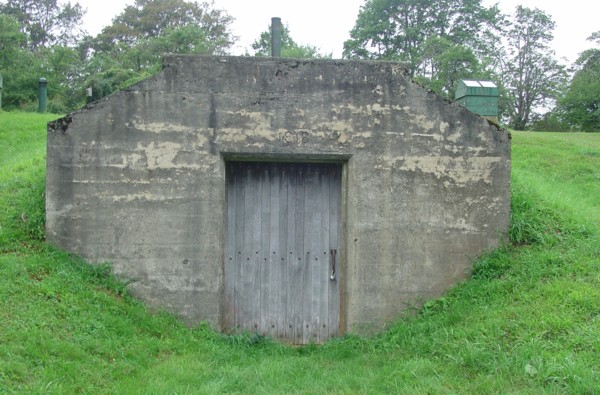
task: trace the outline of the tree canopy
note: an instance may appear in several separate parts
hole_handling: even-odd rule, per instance
[[[549,46],[553,38],[554,23],[550,17],[541,10],[518,6],[512,16],[502,15],[497,6],[485,7],[482,0],[445,0],[432,2],[423,0],[367,0],[360,10],[349,38],[344,44],[344,56],[351,59],[380,59],[401,61],[406,64],[412,77],[418,82],[440,94],[453,98],[457,82],[462,79],[491,79],[498,85],[501,91],[500,114],[503,121],[517,129],[525,129],[539,116],[538,112],[543,111],[553,105],[567,76],[566,69],[555,57]]]
[[[351,59],[378,59],[404,62],[417,83],[453,99],[457,82],[462,79],[490,79],[500,87],[500,115],[502,122],[516,129],[526,129],[535,124],[560,129],[600,131],[600,31],[592,34],[589,39],[594,45],[579,56],[570,75],[550,49],[555,25],[550,16],[540,10],[518,6],[512,15],[503,15],[496,6],[485,6],[483,0],[365,0],[344,47],[344,57]],[[86,10],[73,0],[0,0],[0,70],[4,83],[2,106],[6,109],[36,109],[38,79],[45,76],[49,83],[49,111],[65,112],[85,104],[85,89],[92,87],[93,99],[98,99],[160,71],[163,53],[227,55],[237,39],[231,32],[232,17],[224,10],[215,8],[213,3],[188,0],[133,0],[96,36],[88,36],[81,25]],[[298,43],[292,38],[288,26],[282,26],[282,56],[297,58],[330,58],[332,54],[322,54],[316,46]],[[270,55],[271,33],[268,27],[251,45],[254,56]]]
[[[489,30],[494,28],[496,19],[500,16],[497,7],[485,8],[480,0],[446,0],[438,1],[416,0],[367,0],[360,10],[354,27],[350,33],[350,39],[344,43],[344,56],[351,59],[380,59],[401,61],[407,63],[411,75],[426,75],[430,72],[431,58],[426,56],[426,44],[436,38],[442,39],[446,43],[474,49],[479,47],[479,41],[484,39]]]
[[[504,23],[503,17],[496,6],[485,7],[481,0],[446,0],[433,2],[422,0],[367,0],[360,10],[354,27],[349,34],[351,38],[344,43],[344,56],[351,59],[379,59],[401,61],[407,65],[410,75],[421,84],[438,93],[453,98],[457,81],[463,79],[487,79],[493,76],[493,68],[501,57],[496,51],[499,39],[498,32]]]
[[[20,30],[20,26],[16,18],[9,15],[0,14],[0,73],[3,77],[3,88],[2,107],[7,108],[18,107],[27,102],[35,98],[36,75],[32,75],[39,65],[37,60],[30,52],[25,49],[27,44],[27,35]]]
[[[6,4],[0,4],[0,13],[11,16],[17,20],[21,31],[27,38],[26,45],[32,49],[57,45],[74,45],[86,33],[82,28],[82,19],[85,13],[83,9],[78,3],[72,4],[68,2],[59,4],[57,0],[7,0]]]
[[[4,77],[3,108],[31,109],[36,102],[38,78],[45,77],[49,82],[49,111],[66,112],[84,104],[86,88],[92,87],[93,98],[97,99],[151,75],[161,69],[161,60],[164,53],[207,54],[226,54],[236,39],[230,31],[230,25],[233,19],[225,11],[214,8],[211,3],[180,0],[136,0],[133,5],[127,6],[101,33],[94,37],[86,35],[80,24],[86,11],[77,3],[66,2],[61,3],[56,0],[7,0],[0,4],[0,72]]]
[[[565,67],[559,63],[550,47],[550,42],[552,41],[555,24],[547,14],[538,9],[533,9],[517,6],[512,24],[506,33],[507,43],[507,57],[502,74],[504,85],[507,91],[506,97],[508,101],[506,108],[510,120],[510,124],[514,129],[521,130],[526,129],[532,119],[532,114],[536,108],[549,105],[558,95],[559,89],[567,77]]]
[[[96,39],[97,50],[106,50],[121,44],[134,45],[141,41],[165,36],[181,29],[185,29],[189,33],[194,27],[196,32],[202,32],[201,38],[197,33],[192,35],[197,40],[203,40],[203,45],[209,53],[217,54],[224,53],[230,48],[236,38],[230,32],[229,27],[233,20],[225,11],[212,8],[211,4],[205,2],[201,3],[182,0],[136,0],[134,4],[125,8],[123,12],[114,18],[111,25],[105,27]]]
[[[288,26],[283,24],[281,31],[281,56],[289,58],[331,58],[331,54],[327,55],[320,53],[317,47],[310,45],[305,45],[296,43],[291,36]],[[268,27],[266,31],[262,32],[259,38],[258,38],[250,45],[254,51],[254,56],[270,56],[271,52],[271,36],[272,38],[270,27]]]
[[[576,62],[577,69],[564,94],[559,100],[558,112],[565,123],[574,129],[585,131],[600,131],[600,31],[596,31],[587,39],[595,43],[596,47],[584,51],[579,57]]]

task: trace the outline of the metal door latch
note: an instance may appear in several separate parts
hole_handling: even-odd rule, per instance
[[[336,279],[336,258],[337,250],[335,249],[331,249],[330,252],[332,256],[332,268],[330,278],[331,281],[335,281]]]

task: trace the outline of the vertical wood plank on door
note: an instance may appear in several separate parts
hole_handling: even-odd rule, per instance
[[[244,243],[245,197],[244,182],[244,173],[237,168],[234,174],[235,184],[235,192],[236,200],[235,213],[236,217],[235,234],[235,266],[234,268],[235,278],[233,282],[234,288],[234,323],[233,328],[240,329],[240,323],[242,320],[244,306],[243,295],[242,280],[244,257],[243,247]]]
[[[329,337],[339,335],[340,311],[340,285],[343,280],[344,271],[342,265],[339,244],[340,221],[341,215],[341,166],[337,165],[331,171],[332,176],[329,179],[330,188],[329,227],[329,233],[330,245],[337,249],[336,260],[336,281],[329,281],[329,294],[328,301],[329,321],[328,325],[329,329]]]
[[[268,304],[265,309],[269,317],[269,322],[268,335],[274,337],[279,337],[283,311],[281,310],[284,306],[281,300],[281,288],[283,281],[281,269],[283,265],[279,264],[276,259],[278,256],[276,250],[280,244],[279,229],[280,204],[279,199],[281,187],[281,178],[279,173],[280,169],[277,164],[271,165],[269,182],[270,186],[270,192],[268,197],[270,210],[269,221],[269,244],[268,249],[265,254],[266,260],[269,266],[268,282],[269,286],[269,295]]]
[[[286,323],[286,338],[293,341],[295,340],[297,331],[295,319],[295,313],[297,306],[296,292],[298,288],[298,281],[294,276],[295,268],[301,265],[300,261],[303,256],[296,251],[297,245],[297,239],[296,235],[297,231],[296,216],[296,196],[298,188],[296,179],[297,177],[297,169],[291,164],[288,169],[288,173],[287,177],[288,183],[287,206],[287,248],[284,253],[287,279],[288,279],[288,288],[287,293],[289,302],[287,306]]]
[[[319,186],[320,190],[321,208],[319,214],[321,217],[321,228],[323,231],[319,233],[320,237],[320,244],[323,260],[321,264],[316,292],[318,292],[319,302],[319,326],[318,330],[319,336],[319,342],[323,342],[329,338],[329,297],[331,262],[332,258],[331,249],[333,248],[330,242],[330,236],[329,232],[330,224],[330,218],[329,214],[330,208],[330,181],[332,169],[326,168],[321,177]]]
[[[253,327],[253,296],[255,292],[254,271],[251,259],[252,259],[255,235],[255,225],[254,221],[255,205],[254,198],[256,186],[254,180],[253,174],[254,167],[251,163],[244,171],[244,186],[245,190],[244,211],[244,222],[242,254],[243,258],[242,263],[242,291],[243,299],[241,302],[242,307],[240,325],[243,330],[247,331],[251,331]]]
[[[260,264],[260,310],[259,314],[260,318],[259,328],[263,329],[267,334],[271,335],[274,328],[274,318],[270,313],[269,307],[273,304],[271,300],[271,290],[275,285],[271,280],[270,276],[271,268],[268,261],[271,240],[270,225],[271,223],[270,218],[272,214],[271,209],[271,186],[272,182],[271,167],[267,164],[263,164],[260,168],[260,214],[261,225],[260,230],[261,246],[258,257]]]
[[[226,242],[223,266],[223,279],[224,285],[223,298],[223,328],[232,328],[234,325],[234,285],[236,276],[235,271],[235,242]],[[235,241],[236,215],[235,216],[236,198],[235,183],[233,170],[233,165],[229,163],[226,167],[226,222],[225,237],[227,241]]]
[[[305,223],[305,213],[304,209],[305,203],[305,173],[303,165],[293,165],[294,174],[291,181],[294,189],[294,200],[293,205],[295,229],[295,241],[292,253],[298,256],[298,264],[292,267],[291,280],[293,284],[292,299],[292,304],[294,308],[293,315],[294,339],[295,343],[302,344],[304,331],[304,318],[303,314],[304,308],[304,297],[305,282],[304,273],[309,264],[309,257],[305,249],[304,229]]]
[[[305,344],[317,340],[319,316],[319,301],[320,293],[318,289],[319,275],[319,268],[320,264],[323,260],[320,242],[322,230],[321,221],[321,200],[319,192],[320,186],[320,168],[315,166],[307,167],[305,179],[305,248],[308,259],[308,264],[304,273],[304,299],[303,308],[304,324],[303,343]]]
[[[280,269],[280,273],[282,277],[282,282],[279,287],[281,291],[281,317],[279,317],[280,326],[278,330],[278,336],[281,338],[290,339],[292,331],[289,322],[289,311],[293,308],[290,296],[290,285],[291,281],[289,276],[288,269],[291,263],[290,262],[293,258],[287,253],[290,248],[289,219],[289,212],[290,186],[290,171],[289,166],[280,165],[280,175],[279,216],[279,245],[275,249],[277,258],[276,262]]]
[[[250,299],[251,301],[251,316],[248,320],[252,322],[251,331],[259,331],[261,308],[261,289],[262,285],[260,252],[261,246],[261,233],[262,225],[261,198],[262,180],[261,164],[254,164],[252,177],[253,191],[252,214],[253,222],[251,240],[251,245],[247,247],[250,251],[252,276],[252,290]]]

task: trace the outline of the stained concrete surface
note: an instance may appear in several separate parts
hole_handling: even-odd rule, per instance
[[[497,247],[506,236],[509,223],[510,195],[510,134],[454,103],[429,92],[410,80],[402,64],[387,62],[279,59],[236,57],[169,56],[164,59],[164,70],[155,76],[49,124],[47,156],[47,240],[92,262],[110,262],[118,276],[130,282],[130,290],[150,305],[173,311],[191,325],[205,319],[220,329],[223,280],[225,193],[225,162],[229,160],[330,161],[344,163],[340,265],[344,275],[340,330],[365,333],[380,328],[408,307],[437,296],[468,275],[473,260],[484,251]]]

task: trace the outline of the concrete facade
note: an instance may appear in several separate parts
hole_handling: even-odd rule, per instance
[[[48,127],[47,166],[47,240],[94,263],[110,262],[118,276],[128,281],[131,292],[149,304],[173,311],[191,325],[205,319],[220,329],[222,321],[225,195],[225,162],[230,160],[339,162],[343,164],[341,240],[339,270],[344,273],[341,288],[341,331],[365,332],[380,328],[408,307],[442,294],[448,287],[467,276],[473,260],[484,251],[498,246],[508,231],[510,203],[510,137],[508,132],[411,82],[401,64],[386,62],[273,59],[268,58],[167,56],[161,73],[52,123]]]

